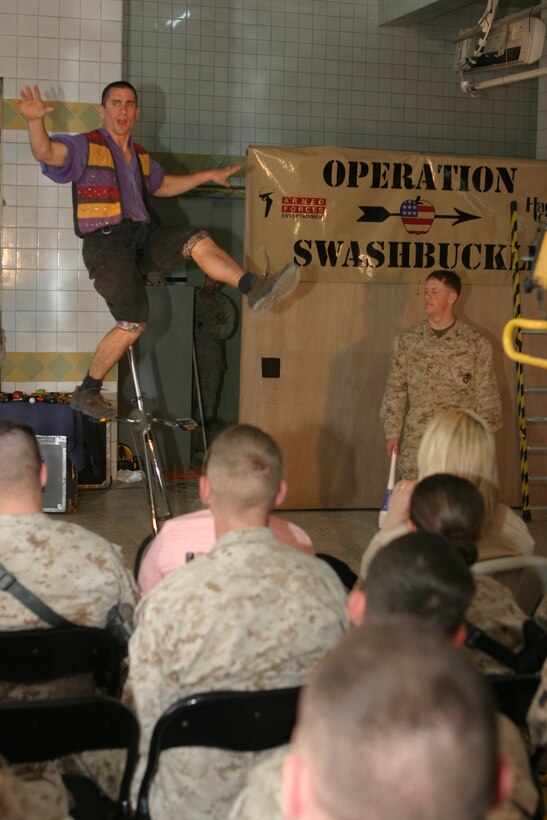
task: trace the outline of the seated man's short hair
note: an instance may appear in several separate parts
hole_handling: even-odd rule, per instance
[[[282,472],[282,456],[279,447],[267,433],[251,425],[242,424],[231,426],[217,436],[209,449],[203,465],[203,470],[216,496],[221,498],[232,507],[239,507],[243,509],[256,506],[273,506],[280,485]]]
[[[449,643],[444,636],[416,619],[398,618],[370,619],[365,626],[353,629],[319,666],[301,699],[294,751],[308,769],[313,797],[321,816],[346,820],[391,820],[398,817],[413,820],[480,820],[495,799],[497,782],[496,725],[488,688],[468,657]]]
[[[472,575],[457,549],[441,536],[420,530],[398,538],[379,551],[370,564],[363,586],[366,596],[368,614],[379,615],[409,615],[418,617],[441,629],[448,636],[452,635],[463,622],[464,616],[473,596],[475,588]]]

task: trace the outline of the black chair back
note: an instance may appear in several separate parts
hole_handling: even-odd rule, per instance
[[[211,747],[241,752],[261,751],[288,743],[296,720],[296,710],[300,687],[247,692],[237,691],[222,691],[197,694],[181,700],[167,709],[159,719],[152,734],[147,765],[140,788],[136,817],[140,820],[150,820],[148,794],[158,765],[160,754],[168,748],[193,746]]]
[[[119,694],[121,669],[123,651],[120,645],[110,633],[103,629],[83,627],[74,628],[50,628],[0,632],[0,680],[16,683],[39,683],[83,673],[93,673],[98,686],[102,687],[110,695],[115,696]]]
[[[0,702],[0,753],[12,764],[52,760],[66,755],[101,749],[127,749],[126,762],[116,806],[116,818],[131,818],[129,791],[137,760],[139,743],[139,725],[134,713],[121,702],[107,696],[90,696],[92,697],[25,701]],[[74,811],[74,816],[87,816]]]
[[[352,590],[359,577],[349,566],[348,564],[334,556],[324,553],[317,553],[316,557],[326,562],[336,573],[348,591]]]
[[[493,694],[495,706],[498,711],[505,715],[517,725],[523,727],[526,723],[526,717],[531,703],[540,683],[540,676],[536,674],[519,674],[497,675],[492,674],[486,676],[489,685]]]

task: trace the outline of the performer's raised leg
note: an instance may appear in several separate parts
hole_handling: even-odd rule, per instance
[[[300,277],[299,267],[293,263],[286,266],[279,272],[272,274],[268,272],[264,277],[247,272],[225,251],[216,244],[213,239],[204,232],[200,232],[204,234],[187,251],[186,246],[183,250],[183,257],[192,258],[202,271],[212,278],[238,289],[248,297],[249,306],[255,311],[262,311],[269,310],[278,301],[291,293],[298,284]]]

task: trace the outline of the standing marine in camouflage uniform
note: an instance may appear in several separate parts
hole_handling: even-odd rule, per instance
[[[450,408],[472,409],[483,418],[494,431],[502,427],[500,398],[494,369],[490,342],[475,330],[457,320],[453,311],[461,289],[461,282],[458,275],[449,271],[434,271],[426,278],[425,293],[426,320],[400,334],[395,341],[390,372],[380,412],[386,435],[388,456],[395,450],[399,455],[399,472],[403,479],[417,478],[416,460],[419,444],[428,422],[438,411]]]
[[[154,724],[165,709],[187,695],[213,690],[256,690],[296,686],[304,683],[317,663],[341,637],[347,624],[345,590],[336,575],[324,562],[276,540],[266,524],[272,506],[282,503],[287,487],[281,480],[281,455],[277,446],[264,432],[247,425],[238,425],[221,432],[208,451],[205,473],[200,480],[200,499],[213,511],[217,540],[212,550],[163,578],[137,606],[136,628],[129,644],[129,672],[125,695],[136,709],[141,729],[141,750],[145,759]],[[262,755],[234,753],[215,749],[174,749],[163,752],[150,795],[151,815],[157,820],[187,817],[193,820],[226,820],[233,802],[243,786],[247,770]],[[143,760],[134,781],[140,783]]]

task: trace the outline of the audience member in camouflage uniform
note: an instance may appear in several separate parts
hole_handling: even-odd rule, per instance
[[[472,593],[474,582],[471,574],[455,547],[440,536],[425,532],[417,532],[397,539],[378,555],[372,563],[369,574],[351,593],[348,605],[351,622],[365,635],[372,626],[377,629],[380,618],[411,616],[423,620],[451,639],[452,645],[461,646],[466,637],[462,621]],[[539,796],[531,778],[526,749],[517,729],[505,716],[497,715],[498,747],[501,759],[508,762],[515,778],[515,787],[509,796],[510,775],[507,766],[503,765],[505,788],[498,805],[487,812],[487,820],[522,820],[532,816]],[[286,746],[274,751],[251,770],[245,786],[233,807],[228,820],[279,820],[283,817],[298,817],[290,813],[283,814],[281,798],[283,765],[291,749]],[[370,783],[371,772],[353,749],[354,758],[360,762],[363,770],[355,772],[344,766],[352,780]],[[405,703],[405,687],[409,673],[396,677],[398,703]],[[350,805],[346,816],[366,816],[365,803],[359,802],[360,812],[352,813]],[[342,696],[338,686],[331,705],[335,711]],[[426,816],[447,816],[448,807],[442,803],[442,810]],[[390,632],[382,632],[380,638],[383,646],[389,644]],[[388,791],[399,788],[399,780],[392,776]],[[406,646],[415,647],[415,640],[413,634],[405,639]],[[336,727],[331,733],[333,738],[343,724],[339,715]],[[356,784],[347,781],[347,793],[351,795]],[[358,676],[358,663],[347,671]],[[416,622],[402,623],[403,629],[407,629],[409,623],[416,629]],[[373,815],[391,818],[393,813]],[[329,655],[324,664],[331,663]],[[371,681],[367,674],[366,682],[370,685]]]
[[[495,438],[491,428],[485,420],[473,411],[459,408],[441,411],[429,422],[418,451],[418,471],[420,479],[439,473],[450,473],[468,479],[479,489],[484,503],[484,521],[478,546],[480,560],[508,555],[533,554],[535,543],[528,528],[520,516],[500,501]]]
[[[47,467],[41,460],[37,442],[31,428],[16,421],[0,421],[0,562],[25,586],[66,619],[85,626],[105,627],[109,609],[120,603],[135,604],[135,589],[133,579],[125,567],[118,547],[79,526],[43,513],[41,490],[47,480]],[[0,683],[0,697],[55,696],[89,693],[89,678],[78,677],[33,687]],[[8,592],[1,592],[0,597],[0,630],[12,630],[50,627]]]
[[[70,799],[57,768],[54,763],[34,764],[21,764],[10,768],[0,757],[0,816],[5,820],[66,820],[70,818],[69,807]]]
[[[452,310],[461,290],[460,276],[450,271],[436,271],[427,276],[425,288],[425,309],[427,318],[422,323],[403,332],[395,341],[391,368],[380,412],[386,435],[388,454],[399,453],[399,473],[403,479],[415,479],[417,474],[416,459],[419,443],[429,420],[440,410],[455,407],[475,410],[494,431],[502,427],[500,398],[494,368],[490,343],[475,330],[456,319]]]
[[[282,788],[285,817],[295,820],[321,816],[322,820],[355,817],[389,820],[400,816],[408,820],[449,817],[454,820],[485,817],[486,810],[498,800],[497,786],[506,780],[499,776],[495,719],[485,684],[467,659],[452,646],[441,633],[409,617],[372,619],[364,628],[351,631],[315,672],[301,699],[292,750],[284,766]]]
[[[348,606],[352,622],[356,625],[363,624],[366,631],[369,616],[412,615],[423,619],[449,637],[454,646],[463,647],[466,637],[463,618],[476,622],[498,639],[502,640],[503,625],[498,624],[501,617],[515,632],[511,617],[517,610],[524,619],[508,590],[486,576],[472,576],[465,565],[472,563],[476,550],[466,532],[480,529],[482,506],[480,495],[470,483],[452,476],[434,476],[418,484],[412,520],[419,520],[428,527],[419,526],[418,531],[396,539],[372,561],[367,575],[350,595]],[[533,816],[538,802],[538,793],[531,776],[526,747],[517,727],[500,713],[497,717],[498,747],[501,758],[510,764],[514,777],[513,792],[486,814],[487,820],[522,820]],[[485,600],[484,580],[500,588],[501,605],[497,604],[494,597]],[[507,671],[480,662],[480,653],[471,650],[472,659],[481,671]],[[498,618],[492,617],[487,608],[491,603]],[[520,620],[520,635],[515,637],[522,643],[522,620]],[[507,606],[509,614],[503,617],[502,606]],[[470,605],[473,583],[476,590]],[[459,505],[454,503],[455,496],[461,500]],[[450,507],[458,508],[451,514]]]
[[[448,473],[465,478],[474,484],[480,492],[484,503],[484,517],[479,540],[477,544],[479,561],[497,557],[533,554],[535,543],[525,522],[512,510],[500,501],[494,435],[484,420],[472,411],[449,409],[436,414],[427,426],[418,451],[418,471],[420,480],[439,473]],[[415,485],[414,481],[402,480],[395,485],[382,529],[374,535],[362,558],[362,571],[370,561],[378,549],[406,531],[411,499]]]
[[[231,810],[228,820],[282,820],[284,816],[282,805],[282,770],[286,759],[290,751],[290,746],[285,745],[276,748],[266,755],[249,771],[246,782]]]
[[[281,480],[281,455],[275,443],[261,430],[240,424],[221,432],[210,448],[200,482],[200,499],[212,509],[218,541],[211,552],[198,558],[163,579],[136,608],[136,628],[129,645],[129,675],[125,693],[136,709],[141,726],[141,750],[145,754],[155,722],[166,708],[184,696],[213,689],[265,689],[299,685],[306,681],[314,666],[341,637],[347,625],[345,591],[340,581],[326,564],[274,539],[266,524],[271,508],[282,502],[287,486]],[[163,753],[151,793],[151,813],[155,820],[167,820],[184,815],[195,820],[224,820],[244,781],[246,771],[259,756],[200,749],[176,749]]]
[[[285,761],[290,751],[290,746],[283,746],[275,750],[253,768],[249,774],[246,786],[240,794],[229,816],[229,820],[281,820],[285,817],[282,807],[282,772]],[[485,820],[529,820],[537,804],[537,791],[531,778],[527,752],[517,727],[502,715],[497,715],[498,748],[512,769],[515,780],[512,796],[487,812]]]
[[[152,588],[167,575],[200,555],[210,552],[216,540],[214,519],[210,509],[206,508],[194,512],[174,517],[164,522],[157,536],[152,540],[143,557],[138,571],[138,589],[142,598],[149,593]],[[273,532],[275,539],[311,555],[315,554],[311,540],[307,533],[295,524],[278,516],[270,515],[268,519],[268,528]]]
[[[417,483],[411,495],[408,521],[404,525],[382,530],[383,544],[371,544],[363,555],[360,574],[365,579],[376,554],[384,547],[405,532],[416,530],[432,532],[445,536],[460,552],[468,565],[475,564],[484,514],[484,504],[479,490],[466,479],[446,474],[437,474],[428,477]],[[514,652],[520,651],[524,644],[523,625],[527,617],[519,607],[509,589],[498,581],[486,575],[475,574],[476,591],[466,614],[467,619],[476,626]],[[471,653],[480,670],[486,673],[507,673],[511,671],[499,661],[477,649],[471,649]]]

